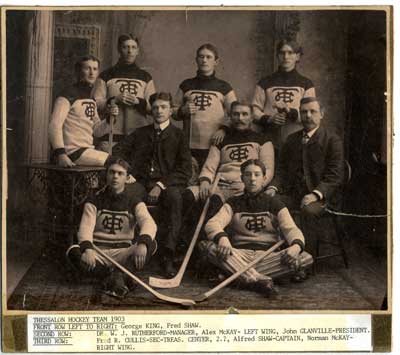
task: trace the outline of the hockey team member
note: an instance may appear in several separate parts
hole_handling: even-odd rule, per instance
[[[157,246],[155,238],[157,228],[155,223],[148,211],[145,203],[139,200],[125,189],[125,185],[130,167],[126,161],[116,157],[111,157],[107,162],[107,186],[93,196],[88,198],[84,205],[84,209],[78,233],[78,239],[79,245],[72,245],[67,252],[67,256],[71,262],[81,270],[85,270],[102,277],[106,292],[114,296],[124,296],[129,291],[126,277],[122,272],[114,268],[110,262],[93,249],[93,243],[106,254],[131,271],[142,270],[156,250]],[[139,226],[139,235],[135,235],[136,224]]]
[[[108,119],[101,121],[98,115],[96,101],[91,98],[91,91],[98,75],[99,65],[99,60],[93,56],[85,56],[75,64],[75,70],[77,78],[77,82],[64,90],[56,99],[49,126],[49,139],[57,160],[57,164],[62,167],[71,167],[76,165],[99,166],[103,166],[108,156],[105,152],[94,149],[93,140],[93,135],[97,137],[105,134],[109,132],[109,128]],[[111,107],[107,106],[107,116],[111,115],[115,116],[118,115],[118,106]]]
[[[182,130],[174,126],[170,120],[173,110],[171,93],[160,92],[151,96],[150,101],[154,123],[136,130],[120,143],[114,147],[113,153],[130,161],[133,168],[132,174],[139,184],[144,186],[148,194],[147,200],[150,205],[157,205],[157,222],[165,227],[159,229],[159,235],[160,253],[162,258],[163,268],[167,277],[172,277],[175,273],[173,262],[181,226],[182,210],[182,192],[187,186],[191,173],[191,159],[189,147]]]
[[[279,64],[279,69],[274,73],[261,79],[256,86],[253,101],[255,122],[262,126],[265,132],[270,132],[272,136],[272,140],[275,149],[279,151],[286,139],[288,135],[302,128],[299,112],[300,100],[305,97],[316,97],[315,89],[311,80],[303,76],[297,72],[296,67],[303,53],[300,45],[292,40],[284,39],[277,44],[277,56]]]
[[[207,157],[209,149],[212,143],[219,143],[225,134],[221,128],[225,125],[227,125],[226,118],[232,102],[236,100],[236,96],[230,84],[216,77],[215,73],[215,69],[219,62],[218,50],[214,45],[207,43],[198,48],[196,54],[196,61],[198,69],[196,77],[184,80],[180,85],[176,101],[180,106],[176,116],[176,120],[183,120],[183,129],[189,141],[192,156],[196,159],[200,169],[201,169]]]
[[[112,97],[115,97],[116,102],[120,109],[117,121],[114,130],[113,143],[117,142],[134,131],[135,129],[149,124],[152,121],[145,116],[150,109],[148,102],[149,98],[155,91],[154,83],[150,74],[137,66],[135,62],[139,52],[139,40],[133,34],[123,34],[118,39],[118,51],[120,55],[118,63],[112,67],[102,72],[96,82],[93,92],[93,96],[97,102],[100,112],[105,109],[107,101]],[[107,152],[108,145],[108,135],[105,135],[100,143],[99,148]]]
[[[229,274],[234,273],[256,258],[263,252],[280,240],[280,232],[288,245],[286,249],[273,253],[240,276],[242,286],[268,295],[272,288],[272,279],[288,274],[293,274],[311,265],[313,260],[310,254],[304,251],[305,245],[304,236],[293,220],[286,206],[276,197],[272,198],[263,193],[263,187],[266,169],[263,163],[259,160],[249,159],[241,165],[241,177],[245,186],[244,195],[230,198],[223,206],[214,217],[209,220],[205,227],[208,240],[200,243],[200,251],[206,255],[208,261]]]
[[[244,186],[241,176],[240,167],[243,162],[249,159],[260,159],[266,167],[266,174],[263,182],[263,186],[267,186],[272,179],[274,174],[274,151],[272,143],[261,133],[254,132],[251,128],[253,118],[252,105],[243,101],[236,101],[232,103],[230,111],[230,128],[227,129],[227,133],[220,144],[211,146],[207,159],[200,173],[199,178],[200,186],[190,186],[185,193],[185,206],[189,206],[193,204],[193,200],[204,200],[209,196],[212,183],[219,172],[220,178],[217,189],[211,199],[209,211],[209,216],[216,212],[229,197],[242,194]]]

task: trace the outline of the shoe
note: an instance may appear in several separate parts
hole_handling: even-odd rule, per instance
[[[165,258],[163,262],[164,273],[167,278],[171,278],[175,276],[176,274],[176,270],[173,263],[173,260],[168,258]]]
[[[299,283],[303,282],[308,279],[308,274],[306,270],[298,270],[291,278],[291,280],[292,282]]]
[[[83,271],[80,265],[81,257],[80,247],[77,245],[72,245],[66,252],[66,265],[67,277],[69,281],[74,282],[80,282],[82,277],[86,274],[84,270]]]
[[[265,296],[265,297],[269,297],[274,291],[273,280],[270,278],[266,278],[268,279],[261,279],[255,282],[252,286],[255,291]]]
[[[108,295],[114,297],[118,299],[123,299],[129,292],[130,291],[128,287],[125,282],[124,274],[120,271],[118,270],[114,270],[104,281],[103,288],[103,292]]]

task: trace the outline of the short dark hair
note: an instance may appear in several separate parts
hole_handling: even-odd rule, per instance
[[[149,99],[150,105],[151,105],[157,100],[169,101],[171,108],[173,105],[172,95],[168,92],[157,92],[153,94],[152,94]]]
[[[320,110],[322,113],[324,109],[323,105],[319,99],[315,97],[305,97],[300,100],[300,107],[305,104],[313,102],[317,102],[319,104]]]
[[[240,169],[242,175],[244,175],[246,168],[251,165],[255,165],[261,168],[262,172],[265,177],[266,173],[266,168],[264,164],[261,160],[257,159],[250,159],[241,164]]]
[[[128,175],[131,171],[131,167],[129,163],[125,160],[117,156],[109,156],[105,164],[106,171],[110,170],[109,169],[112,165],[117,164],[121,166],[126,170],[127,174]]]
[[[232,112],[235,107],[238,106],[242,106],[249,107],[251,112],[253,112],[253,107],[251,103],[249,101],[245,100],[237,100],[233,102],[232,103],[230,108],[230,112]]]
[[[278,42],[276,49],[277,54],[279,54],[280,51],[283,46],[286,45],[290,46],[296,54],[297,53],[303,56],[303,49],[298,42],[293,39],[288,38],[284,38]]]
[[[83,63],[90,60],[92,61],[96,61],[98,64],[99,67],[100,65],[100,60],[96,57],[92,55],[87,55],[80,57],[76,63],[75,64],[75,74],[77,77],[79,81],[80,77],[80,73],[82,68]]]
[[[217,58],[218,60],[219,56],[217,47],[210,43],[205,43],[198,48],[196,52],[196,57],[198,57],[201,50],[206,49],[210,51],[214,54],[216,60]]]
[[[130,40],[134,40],[137,44],[139,47],[139,39],[133,34],[129,33],[127,34],[121,34],[118,38],[118,49],[119,51],[121,47],[125,41]]]

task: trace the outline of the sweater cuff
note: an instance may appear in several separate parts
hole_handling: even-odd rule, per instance
[[[305,247],[305,245],[303,241],[299,239],[295,239],[291,244],[291,246],[295,245],[295,244],[299,245],[301,249],[300,253],[304,251]]]
[[[290,120],[297,121],[298,119],[298,111],[296,109],[292,108],[291,108],[287,116]]]
[[[190,114],[185,113],[182,109],[182,105],[178,110],[177,113],[178,119],[181,120],[185,120],[190,119]]]
[[[84,253],[86,249],[93,249],[93,247],[92,242],[85,240],[87,241],[84,241],[79,244],[81,253],[83,254]]]
[[[136,241],[137,244],[142,243],[146,245],[147,249],[147,255],[146,259],[150,258],[155,252],[157,248],[157,244],[155,240],[152,239],[150,235],[144,234],[143,235],[139,235]]]
[[[316,190],[313,190],[312,193],[317,196],[319,200],[323,200],[323,195],[320,191]]]
[[[55,154],[57,158],[59,155],[66,154],[66,152],[65,148],[58,148],[54,150],[54,154]]]
[[[213,241],[217,244],[218,244],[220,239],[223,237],[227,237],[229,240],[229,237],[226,232],[221,232],[217,234],[216,234],[213,239]]]
[[[259,124],[264,127],[269,127],[271,125],[270,118],[272,116],[266,115],[262,115],[264,116],[261,116],[259,120]]]
[[[212,182],[210,178],[203,176],[201,177],[199,177],[199,183],[203,182],[204,181],[208,181],[211,185],[212,183]]]

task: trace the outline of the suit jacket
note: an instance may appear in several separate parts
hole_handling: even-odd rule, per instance
[[[319,127],[312,136],[306,145],[302,145],[303,130],[291,134],[284,145],[281,153],[278,171],[275,178],[270,185],[277,187],[279,191],[292,196],[303,197],[298,194],[313,192],[313,190],[319,190],[327,201],[331,200],[337,190],[343,183],[344,167],[344,160],[343,145],[341,139],[335,134],[330,132],[323,127]]]
[[[162,133],[158,147],[157,155],[162,176],[159,180],[166,186],[186,186],[191,175],[191,156],[188,144],[181,129],[176,127],[171,123]],[[155,136],[153,125],[148,125],[137,129],[113,148],[113,155],[118,156],[128,161],[132,167],[132,174],[138,181],[148,181],[150,178],[150,167],[153,156],[153,152]]]

